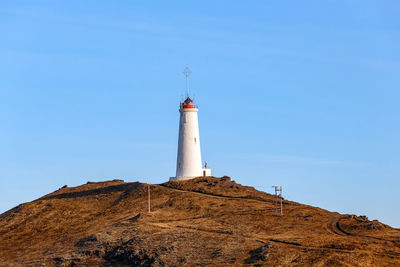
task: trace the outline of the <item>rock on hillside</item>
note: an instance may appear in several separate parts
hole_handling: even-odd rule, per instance
[[[202,265],[225,266],[229,265],[280,266],[393,266],[400,265],[400,231],[377,221],[369,221],[365,216],[343,215],[289,201],[283,200],[284,217],[275,216],[273,196],[236,183],[228,177],[218,178],[202,177],[191,180],[171,182],[151,186],[151,213],[147,212],[147,184],[137,183],[126,183],[121,180],[86,184],[78,187],[65,187],[31,202],[22,204],[0,215],[0,266],[193,266]]]

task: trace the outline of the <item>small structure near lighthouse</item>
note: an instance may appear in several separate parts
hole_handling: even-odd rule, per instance
[[[192,179],[201,176],[211,176],[211,169],[203,168],[202,165],[198,119],[198,107],[189,96],[188,82],[188,78],[190,71],[187,67],[184,73],[186,77],[186,87],[187,91],[185,100],[181,102],[179,110],[180,115],[178,146],[176,172],[176,176],[170,178],[171,181]]]

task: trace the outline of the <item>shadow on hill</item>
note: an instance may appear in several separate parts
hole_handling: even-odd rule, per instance
[[[127,183],[116,185],[109,186],[100,188],[82,191],[70,192],[62,193],[54,195],[47,196],[37,199],[40,200],[59,199],[74,198],[83,197],[93,195],[109,194],[115,192],[123,192],[123,196],[125,197],[133,193],[138,191],[143,188],[143,184],[138,182],[134,182],[130,183]]]

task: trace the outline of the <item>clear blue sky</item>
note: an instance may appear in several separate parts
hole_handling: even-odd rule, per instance
[[[185,91],[184,67],[189,66],[193,70],[189,85],[199,107],[200,134],[203,155],[216,176],[228,175],[241,184],[250,185],[271,193],[273,185],[282,185],[288,199],[343,213],[363,215],[400,228],[400,114],[399,110],[400,86],[400,1],[337,0],[327,1],[130,1],[77,1],[8,0],[0,2],[0,212],[53,191],[64,185],[75,186],[88,182],[119,178],[129,181],[162,183],[175,173],[178,127],[178,104]]]

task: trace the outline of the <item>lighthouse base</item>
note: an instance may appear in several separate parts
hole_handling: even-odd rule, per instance
[[[170,177],[169,181],[175,181],[188,180],[193,179],[201,176],[194,176],[192,177]]]
[[[196,176],[192,176],[176,177],[170,177],[169,181],[175,181],[188,180],[193,179],[198,177],[202,177],[211,176],[211,169],[207,168],[203,168],[202,171],[202,175]]]

